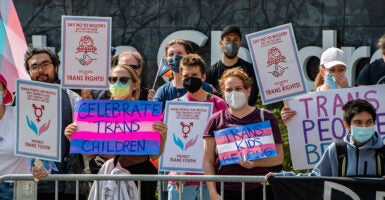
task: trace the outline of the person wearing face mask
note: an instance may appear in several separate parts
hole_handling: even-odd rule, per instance
[[[232,68],[239,67],[243,69],[252,80],[252,84],[250,97],[248,100],[248,105],[254,106],[256,103],[258,95],[258,87],[253,66],[249,63],[242,59],[238,57],[238,51],[242,44],[242,38],[240,29],[235,25],[228,25],[223,29],[219,43],[221,47],[222,51],[222,58],[216,63],[206,70],[206,76],[207,74],[206,82],[214,88],[215,92],[218,96],[222,96],[221,93],[222,92],[218,81],[221,77],[224,71]]]
[[[342,144],[346,151],[345,168],[342,168],[339,163],[338,149],[337,142],[332,143],[325,151],[321,159],[310,173],[298,174],[298,176],[348,176],[371,177],[380,177],[385,178],[384,173],[384,163],[380,164],[379,161],[378,152],[383,152],[384,145],[381,136],[376,131],[376,126],[375,122],[376,118],[376,111],[373,105],[365,100],[359,99],[347,102],[342,108],[343,112],[343,124],[348,133],[344,138],[343,141],[337,141]],[[269,173],[266,177],[267,180],[270,176],[292,176],[297,175],[293,172],[282,172],[278,173]]]
[[[163,104],[163,109],[167,100],[172,100],[179,97],[183,96],[187,91],[183,85],[182,78],[179,70],[180,66],[180,62],[183,56],[193,53],[192,47],[187,41],[180,39],[175,39],[168,42],[165,48],[166,56],[165,60],[171,69],[172,73],[172,80],[164,84],[158,88],[152,101],[161,101]],[[209,84],[203,81],[202,85],[203,89],[209,93],[213,93],[213,91]]]
[[[338,48],[332,47],[327,49],[322,53],[320,61],[319,73],[318,73],[314,83],[315,83],[316,91],[322,91],[334,89],[348,88],[348,81],[345,76],[345,72],[347,67],[345,52]],[[281,111],[281,117],[284,123],[290,120],[296,113],[296,111],[292,109],[285,105]]]
[[[178,101],[209,102],[213,103],[212,114],[227,108],[226,102],[218,96],[211,94],[205,91],[202,86],[202,83],[205,79],[205,63],[199,55],[195,54],[190,54],[185,56],[184,56],[180,62],[180,68],[179,70],[182,77],[183,87],[187,90],[186,94],[179,98],[174,99],[173,101]],[[200,198],[200,182],[183,182],[182,200],[194,200]],[[179,198],[180,187],[179,182],[170,181],[168,188],[168,200],[178,200]],[[203,183],[202,190],[202,199],[209,199],[209,195],[207,185]],[[190,173],[174,172],[170,172],[170,175],[180,174],[195,175],[204,175],[199,173]]]
[[[151,160],[157,160],[163,152],[167,136],[167,126],[162,122],[154,122],[152,127],[156,131],[160,133],[161,139],[159,154],[153,155],[86,155],[92,158],[96,156],[107,159],[114,159],[114,162],[119,162],[120,165],[132,174],[157,174],[158,172],[155,166],[151,162]],[[112,100],[138,100],[140,96],[140,80],[138,74],[130,66],[119,64],[112,69],[109,79],[110,84],[109,89]],[[157,182],[155,181],[145,181],[141,183],[141,199],[146,200],[153,200],[155,197]],[[73,133],[77,131],[77,124],[73,123],[65,128],[65,136],[70,140]]]
[[[204,131],[204,174],[207,175],[265,175],[270,171],[274,171],[278,172],[282,170],[282,166],[284,155],[283,150],[282,139],[278,122],[274,114],[267,110],[251,106],[247,102],[251,93],[251,78],[240,68],[232,68],[224,72],[219,82],[222,91],[229,108],[218,112],[212,115],[207,124]],[[214,135],[214,131],[224,129],[229,127],[245,125],[260,122],[265,120],[270,120],[271,127],[277,151],[277,156],[252,161],[245,158],[240,158],[240,161],[236,164],[220,166],[218,156]],[[224,183],[224,193],[220,195],[220,183],[211,182],[207,182],[210,194],[210,199],[215,200],[219,200],[222,196],[226,199],[242,199],[242,184],[229,182]],[[262,199],[263,193],[263,187],[258,183],[245,183],[245,199]],[[269,191],[266,199],[272,199]]]

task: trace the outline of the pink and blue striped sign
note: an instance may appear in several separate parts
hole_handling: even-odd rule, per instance
[[[160,134],[152,129],[153,122],[161,121],[162,113],[162,102],[137,101],[117,100],[80,100],[75,105],[74,120],[77,125],[77,132],[72,135],[70,153],[100,154],[142,155],[158,154],[160,147]]]
[[[274,139],[269,119],[262,122],[250,124],[248,125],[231,127],[219,130],[214,132],[215,139],[218,152],[218,156],[220,161],[220,166],[238,163],[241,159],[254,160],[275,156],[277,155]]]

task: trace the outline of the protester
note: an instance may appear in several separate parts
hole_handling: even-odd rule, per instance
[[[0,76],[0,161],[0,176],[12,174],[28,174],[32,172],[30,166],[28,157],[15,156],[16,140],[16,127],[14,122],[17,121],[16,107],[7,104],[11,103],[13,98],[11,93],[7,88],[7,81],[1,73]],[[7,200],[14,200],[14,181],[5,181],[0,183],[0,199]],[[37,166],[32,168],[33,176],[38,179],[45,177],[49,172],[42,166]]]
[[[319,72],[316,77],[315,82],[316,91],[323,91],[333,89],[345,88],[349,87],[347,78],[345,76],[346,68],[347,68],[345,52],[340,49],[332,47],[324,51],[321,56],[320,63]],[[285,124],[296,114],[296,111],[292,109],[285,105],[281,111],[281,117]]]
[[[384,84],[385,82],[385,33],[378,41],[377,45],[378,49],[381,49],[382,53],[382,58],[377,59],[373,62],[368,64],[362,69],[358,75],[356,82],[356,85],[360,86],[365,85],[367,85]]]
[[[130,50],[122,53],[117,58],[118,62],[117,64],[125,65],[129,66],[138,74],[139,78],[140,78],[143,68],[143,59],[139,52]],[[156,91],[151,90],[151,91],[146,87],[145,86],[141,80],[140,92],[140,95],[138,100],[148,100],[149,95],[150,97],[154,96],[155,92]],[[108,91],[104,91],[99,94],[98,99],[110,99],[111,95],[109,91],[107,90]],[[152,100],[152,99],[153,98],[149,99]]]
[[[206,82],[210,84],[216,90],[215,93],[222,97],[221,92],[222,92],[218,81],[221,77],[225,70],[233,68],[238,67],[242,68],[252,80],[252,84],[250,97],[248,101],[249,105],[254,106],[256,102],[258,95],[258,87],[254,70],[252,65],[244,60],[238,57],[238,51],[242,44],[242,38],[240,29],[235,25],[228,25],[223,29],[219,43],[221,47],[222,51],[222,58],[216,63],[207,69],[206,76],[207,74]]]
[[[179,70],[179,64],[182,57],[189,54],[193,52],[191,45],[187,41],[179,39],[175,39],[168,42],[165,48],[166,56],[165,60],[169,63],[167,64],[170,65],[173,76],[172,80],[159,87],[154,96],[153,101],[161,101],[163,104],[163,108],[167,100],[171,100],[183,96],[187,91],[183,86],[182,79]],[[206,82],[202,82],[202,86],[204,90],[210,93],[214,93],[212,89]]]
[[[229,108],[215,113],[209,120],[204,131],[204,165],[205,175],[263,175],[267,174],[270,170],[275,171],[281,171],[284,156],[282,142],[278,121],[270,111],[251,106],[247,102],[251,94],[252,80],[241,68],[233,68],[225,71],[219,81],[219,85]],[[245,158],[240,158],[239,164],[233,164],[220,166],[218,155],[218,151],[214,137],[214,131],[224,129],[229,127],[245,125],[263,121],[263,118],[270,121],[277,152],[277,156],[250,161]],[[241,199],[241,191],[242,187],[241,183],[224,183],[224,193],[220,195],[220,184],[215,184],[215,182],[207,182],[211,200],[219,200],[223,194],[224,199]],[[262,199],[262,186],[258,183],[245,183],[245,199]]]
[[[378,151],[384,146],[383,141],[379,134],[376,131],[375,121],[376,119],[376,111],[372,104],[364,100],[358,99],[347,102],[343,107],[343,124],[348,133],[344,138],[341,144],[336,142],[331,144],[324,153],[321,159],[310,173],[298,174],[298,176],[350,176],[373,177],[381,177],[385,178],[384,163],[379,164],[379,160],[384,158],[379,158]],[[266,180],[271,176],[294,176],[295,172],[286,172],[274,173],[272,172],[266,175]],[[340,161],[341,157],[337,155],[339,150],[338,144],[345,148],[346,153],[344,156],[345,161]],[[344,162],[345,168],[341,167]]]
[[[176,101],[212,102],[213,106],[212,113],[215,113],[219,111],[227,108],[226,102],[221,98],[207,92],[202,88],[202,84],[205,79],[205,64],[203,60],[199,55],[195,54],[190,54],[185,56],[184,56],[180,62],[180,73],[182,77],[183,86],[187,91],[187,93],[181,97],[173,100]],[[191,200],[200,199],[200,182],[185,182],[182,190],[179,190],[179,182],[171,182],[168,186],[168,200],[178,200],[180,191],[182,192],[182,200]],[[208,199],[210,198],[207,186],[206,184],[203,184],[202,191],[202,199]],[[202,175],[204,174],[198,173],[185,173],[189,175]],[[177,174],[179,175],[184,173],[178,172],[176,173],[172,172],[169,174]]]
[[[61,97],[62,96],[61,124],[62,128],[61,149],[61,162],[55,162],[58,171],[52,171],[51,174],[73,174],[82,173],[85,167],[84,164],[83,156],[78,154],[69,154],[69,142],[64,135],[64,128],[72,122],[72,113],[74,102],[80,99],[80,96],[70,90],[66,90],[62,89]],[[31,48],[26,51],[24,59],[25,59],[25,70],[29,73],[31,80],[56,84],[60,84],[60,80],[58,78],[58,72],[60,63],[59,56],[47,48]],[[38,199],[55,199],[55,182],[39,182],[38,189]],[[70,182],[59,182],[59,199],[75,199],[76,193],[75,184]],[[87,189],[82,189],[80,193],[79,199],[85,199],[87,191]]]
[[[129,66],[119,64],[112,69],[111,74],[109,78],[110,86],[109,90],[111,94],[111,100],[138,100],[140,93],[140,82],[139,77],[135,71]],[[160,153],[155,155],[118,155],[113,157],[112,159],[116,159],[123,168],[127,170],[132,174],[158,174],[157,170],[150,160],[154,160],[158,159],[163,152],[165,143],[167,136],[167,126],[162,122],[156,122],[152,125],[154,130],[160,133],[161,138]],[[141,189],[140,193],[143,200],[153,200],[155,197],[157,182],[155,181],[148,181],[146,182],[141,182]],[[66,136],[69,140],[71,136],[77,129],[76,123],[73,123],[66,127],[65,132]]]

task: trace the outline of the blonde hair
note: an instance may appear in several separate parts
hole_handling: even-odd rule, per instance
[[[138,75],[135,70],[133,70],[130,66],[121,64],[119,64],[115,66],[111,69],[111,75],[113,71],[113,70],[117,68],[121,68],[127,71],[129,74],[133,83],[133,84],[137,84],[137,86],[138,86],[136,90],[132,91],[132,96],[133,100],[138,100],[140,95],[140,80]]]
[[[319,71],[314,81],[314,84],[316,88],[324,84],[324,78],[322,74],[321,73],[321,68],[324,67],[320,65],[319,67]]]
[[[140,65],[141,69],[143,64],[143,59],[139,52],[130,50],[131,51],[128,51],[124,52],[119,55],[118,60],[121,60],[119,59],[126,57],[126,58],[133,57],[137,62],[139,67]],[[119,61],[118,62],[119,64]]]

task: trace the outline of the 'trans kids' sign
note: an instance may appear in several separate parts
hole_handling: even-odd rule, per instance
[[[17,112],[16,155],[31,157],[60,162],[61,160],[61,150],[60,146],[61,142],[61,91],[59,85],[23,80],[17,80],[17,100],[16,104]]]
[[[249,47],[254,68],[256,75],[261,96],[262,103],[267,104],[280,101],[283,99],[306,93],[307,91],[304,80],[304,76],[300,65],[294,33],[291,24],[287,24],[247,35],[246,36],[247,42]]]
[[[162,113],[162,102],[140,101],[112,100],[83,100],[77,102],[75,106],[74,120],[77,125],[77,132],[72,135],[70,153],[101,154],[114,154],[141,155],[158,154],[160,147],[160,134],[152,129],[153,122],[161,121]]]
[[[327,147],[335,140],[341,140],[346,136],[347,132],[343,125],[342,108],[348,101],[356,99],[364,99],[371,103],[377,110],[376,126],[378,134],[383,138],[385,134],[385,89],[384,85],[377,85],[373,86],[357,87],[343,89],[338,89],[325,91],[315,92],[293,98],[288,101],[288,106],[298,112],[293,118],[288,121],[287,126],[291,153],[292,159],[294,169],[309,169],[314,167],[318,163]]]
[[[275,156],[277,155],[277,152],[273,135],[269,119],[262,122],[241,126],[232,127],[215,131],[214,134],[220,162],[220,166],[238,163],[241,159],[254,160]]]

